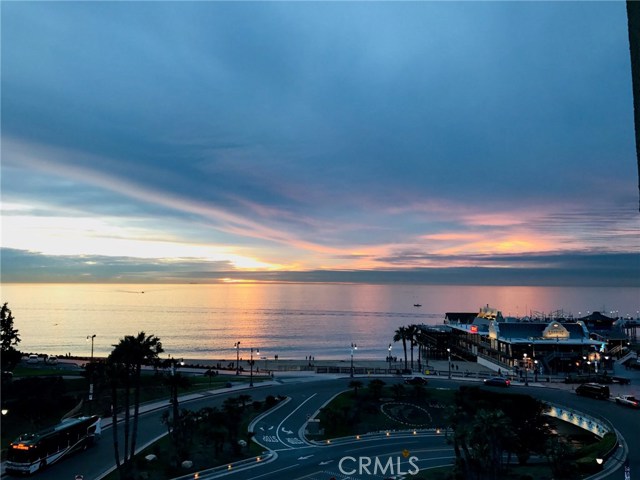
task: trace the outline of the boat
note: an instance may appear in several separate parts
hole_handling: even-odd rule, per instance
[[[418,303],[417,303],[412,306],[416,307],[421,307],[422,305]]]

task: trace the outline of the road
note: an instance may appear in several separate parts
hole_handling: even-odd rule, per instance
[[[289,401],[255,423],[256,440],[274,453],[273,460],[254,465],[250,470],[233,469],[229,471],[217,472],[215,476],[201,475],[200,479],[223,476],[232,479],[273,480],[282,478],[312,480],[345,479],[377,479],[390,477],[388,461],[393,464],[394,474],[400,470],[404,477],[410,478],[409,473],[416,463],[421,472],[431,467],[453,463],[453,453],[442,435],[434,432],[381,435],[377,437],[348,438],[332,444],[317,445],[306,440],[303,431],[307,419],[338,393],[348,388],[349,378],[331,379],[320,376],[313,379],[290,380],[282,384],[252,387],[249,392],[255,400],[271,395],[285,395]],[[527,387],[518,384],[509,388],[513,392],[526,393],[546,401],[571,407],[589,414],[607,418],[627,440],[630,448],[629,459],[632,478],[640,478],[640,453],[637,448],[640,443],[640,413],[609,402],[580,397],[568,390],[532,385]],[[112,429],[108,427],[103,430],[103,437],[96,447],[65,460],[31,477],[38,479],[73,479],[76,473],[82,473],[85,479],[96,479],[115,463],[112,442]],[[138,444],[141,446],[165,433],[166,429],[160,420],[164,408],[141,415]],[[226,391],[213,395],[199,396],[192,400],[181,402],[181,407],[197,410],[205,406],[221,406],[226,398],[238,395],[239,391]],[[468,382],[430,377],[429,386],[437,388],[455,388]],[[386,466],[387,471],[373,475],[375,464],[367,465],[366,458],[378,457],[381,464],[376,473]],[[627,480],[621,468],[605,478],[619,480]],[[387,377],[383,380],[388,383],[402,380]]]

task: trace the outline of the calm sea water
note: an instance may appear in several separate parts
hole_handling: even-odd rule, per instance
[[[595,310],[636,317],[640,306],[640,293],[638,288],[449,286],[295,284],[243,285],[178,285],[6,284],[2,286],[2,301],[9,304],[22,340],[19,346],[21,351],[54,354],[90,355],[91,346],[86,336],[95,334],[94,352],[96,356],[106,356],[121,337],[143,331],[161,338],[167,355],[196,359],[218,359],[235,360],[234,342],[241,341],[241,357],[248,358],[248,348],[260,349],[260,357],[301,358],[311,355],[317,359],[348,359],[352,341],[358,345],[357,357],[384,359],[396,327],[415,323],[434,324],[441,323],[445,312],[476,312],[482,306],[488,304],[502,311],[504,315],[525,315],[531,311],[550,312],[558,310],[577,316]],[[396,343],[393,352],[401,357],[401,345]]]

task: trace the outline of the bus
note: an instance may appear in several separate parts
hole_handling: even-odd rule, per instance
[[[31,474],[47,466],[56,462],[75,451],[83,450],[92,445],[101,433],[101,419],[97,415],[88,417],[68,418],[57,425],[48,429],[37,432],[20,435],[16,440],[9,445],[5,467],[6,473],[23,474]]]

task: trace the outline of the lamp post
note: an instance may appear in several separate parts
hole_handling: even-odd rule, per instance
[[[351,343],[351,348],[350,355],[351,359],[350,376],[352,379],[354,376],[354,369],[353,362],[354,350],[357,350],[357,346],[355,343]]]
[[[178,390],[178,378],[176,378],[176,369],[178,365],[182,366],[184,363],[183,359],[177,359],[169,357],[170,369],[171,381],[170,379],[171,391],[171,398],[173,421],[173,432],[174,438],[177,434],[179,425],[178,423],[179,419]]]
[[[93,399],[94,386],[93,382],[94,372],[93,365],[91,367],[90,376],[89,397],[88,396],[89,401],[92,401]],[[96,334],[92,334],[94,335],[89,335],[86,337],[88,342],[89,338],[91,341],[91,351],[90,364],[93,364],[94,349],[94,340],[96,336]]]
[[[538,380],[538,360],[534,360],[534,381],[537,382]]]
[[[449,348],[447,348],[448,356],[448,378],[451,379],[451,349]]]
[[[96,336],[96,334],[92,334],[94,335],[89,335],[86,337],[88,342],[89,339],[91,339],[91,360],[89,361],[93,362],[94,350],[94,340]]]
[[[528,371],[527,354],[525,353],[523,354],[525,373],[525,386],[528,386]]]
[[[237,354],[236,369],[236,375],[239,375],[239,355],[240,341],[239,341],[235,343],[234,346],[236,349]]]
[[[391,373],[391,364],[392,358],[391,354],[392,346],[390,343],[388,346],[388,357],[389,369],[389,373]]]
[[[253,387],[253,367],[254,363],[253,356],[254,349],[253,346],[250,350],[250,362],[249,360],[250,368],[250,387]],[[259,355],[259,349],[256,349],[256,354]]]

